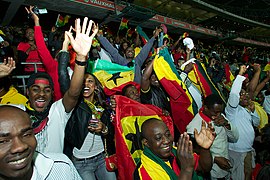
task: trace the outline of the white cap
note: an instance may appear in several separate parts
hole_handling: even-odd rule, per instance
[[[183,40],[183,44],[189,48],[191,51],[194,47],[194,44],[192,39],[188,37],[187,37]]]

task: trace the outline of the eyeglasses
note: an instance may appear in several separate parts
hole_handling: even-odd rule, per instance
[[[249,96],[249,93],[245,93],[244,92],[240,93],[240,96]]]

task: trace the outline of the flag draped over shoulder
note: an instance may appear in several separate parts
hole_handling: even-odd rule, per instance
[[[104,88],[104,92],[109,96],[114,94],[117,92],[121,92],[124,85],[125,87],[126,83],[131,82],[134,80],[134,67],[135,66],[131,67],[124,66],[114,63],[104,60],[100,60],[100,59],[95,62],[95,63],[92,70],[89,70],[89,72],[92,72],[99,80],[103,86]]]
[[[170,100],[172,115],[174,123],[180,132],[182,133],[186,131],[186,127],[193,118],[194,116],[197,112],[197,106],[184,83],[181,79],[177,71],[169,53],[167,49],[165,49],[160,51],[160,56],[156,56],[154,62],[154,70],[160,82],[168,94],[170,98]]]
[[[56,22],[56,25],[55,23],[56,27],[61,27],[68,23],[68,22],[70,18],[70,17],[71,16],[67,15],[64,17],[59,14],[58,15]]]
[[[214,94],[219,95],[224,102],[225,102],[224,98],[223,97],[212,81],[207,72],[205,68],[201,62],[197,60],[195,60],[193,71],[189,72],[188,76],[189,78],[192,82],[201,92],[204,97],[204,98],[212,94]]]
[[[116,104],[115,131],[115,140],[116,148],[117,164],[119,179],[133,179],[133,173],[136,167],[136,163],[140,160],[140,157],[142,153],[143,148],[140,139],[141,126],[144,121],[151,118],[156,118],[162,120],[168,127],[173,136],[173,124],[172,119],[168,116],[164,116],[161,109],[153,105],[147,104],[142,104],[136,101],[130,99],[126,97],[117,95],[115,96]]]
[[[124,18],[122,18],[121,21],[119,28],[119,30],[128,29],[128,25],[126,24],[128,24],[128,20]]]

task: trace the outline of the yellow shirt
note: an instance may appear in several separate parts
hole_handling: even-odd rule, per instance
[[[9,90],[6,94],[1,97],[0,98],[0,104],[21,104],[26,105],[26,103],[28,100],[26,97],[18,92],[17,89],[12,86],[9,89]]]

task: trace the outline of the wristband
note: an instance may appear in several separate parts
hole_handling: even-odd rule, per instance
[[[87,62],[86,61],[82,62],[77,60],[75,60],[75,63],[80,66],[86,66]]]

